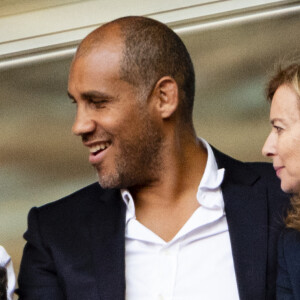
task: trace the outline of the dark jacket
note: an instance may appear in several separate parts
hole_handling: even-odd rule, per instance
[[[1,267],[0,265],[0,300],[6,300],[7,298],[7,272],[5,267]]]
[[[300,232],[293,229],[287,229],[283,231],[280,237],[278,245],[278,266],[277,289],[277,300],[300,300]]]
[[[56,300],[63,299],[99,299],[112,300],[125,299],[125,205],[121,198],[119,190],[103,190],[97,182],[75,193],[56,202],[45,205],[39,208],[34,208],[30,211],[28,221],[28,229],[24,236],[27,241],[24,251],[19,278],[19,289],[20,299]],[[222,189],[232,248],[235,269],[240,299],[246,300],[275,299],[277,245],[279,233],[283,226],[283,216],[288,199],[280,190],[279,182],[271,165],[264,163],[242,163],[227,156],[214,149],[214,152],[219,168],[225,168],[225,176],[222,185]]]

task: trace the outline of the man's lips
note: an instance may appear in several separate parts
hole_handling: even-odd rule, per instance
[[[91,164],[95,164],[100,162],[103,158],[104,154],[111,144],[110,142],[106,141],[100,141],[102,142],[85,143],[85,147],[86,145],[89,149],[90,154],[89,157],[89,161]]]

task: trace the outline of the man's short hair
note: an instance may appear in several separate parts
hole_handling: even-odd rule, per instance
[[[192,116],[195,88],[195,77],[193,65],[189,54],[184,44],[177,34],[165,25],[155,20],[143,17],[125,17],[113,21],[110,23],[117,23],[120,27],[121,33],[124,43],[123,57],[121,62],[120,77],[124,80],[137,87],[142,93],[143,97],[148,97],[152,91],[157,81],[164,76],[170,76],[177,82],[179,91],[179,104],[180,114],[186,122],[192,121]]]

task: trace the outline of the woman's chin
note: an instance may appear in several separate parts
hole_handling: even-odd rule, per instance
[[[292,186],[284,184],[284,182],[281,182],[281,188],[285,193],[292,194],[300,194],[300,186]]]

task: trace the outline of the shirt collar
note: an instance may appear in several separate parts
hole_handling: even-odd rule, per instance
[[[125,203],[127,208],[126,211],[126,224],[130,219],[134,219],[136,218],[135,213],[135,207],[133,199],[130,193],[127,189],[121,189],[121,194],[122,198]]]
[[[215,189],[219,187],[223,181],[225,169],[224,168],[220,169],[218,169],[218,168],[215,157],[213,151],[211,147],[207,142],[207,141],[201,138],[199,138],[203,145],[206,149],[208,154],[207,161],[204,173],[202,179],[200,183],[199,188],[204,189]]]
[[[206,208],[211,209],[216,209],[220,208],[224,209],[224,204],[223,197],[214,197],[213,194],[220,189],[222,183],[224,178],[225,168],[219,169],[218,168],[215,157],[213,151],[211,147],[205,139],[199,138],[199,139],[207,151],[208,156],[207,157],[207,161],[203,176],[199,185],[197,195],[197,199],[200,204]],[[204,192],[208,195],[212,195],[212,197],[200,197]]]
[[[213,194],[218,190],[219,190],[224,177],[225,168],[219,169],[218,168],[215,157],[211,147],[205,139],[199,137],[199,140],[207,150],[207,161],[203,176],[200,182],[197,193],[197,200],[200,204],[202,206],[208,209],[224,209],[224,204],[223,197],[214,197]],[[121,189],[121,194],[122,198],[125,203],[127,208],[126,217],[126,223],[131,219],[136,218],[135,213],[135,207],[133,199],[130,193],[127,189]],[[212,194],[212,197],[202,197],[203,193]]]

